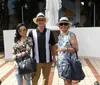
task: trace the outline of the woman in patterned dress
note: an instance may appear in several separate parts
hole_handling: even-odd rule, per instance
[[[25,55],[28,54],[30,55],[30,52],[33,44],[32,43],[32,39],[31,38],[26,36],[27,32],[27,29],[25,25],[21,23],[19,23],[16,27],[16,32],[14,40],[13,53],[12,60],[15,60],[16,62],[16,66],[15,73],[17,81],[17,85],[23,85],[23,75],[19,74],[18,70],[18,66],[17,62],[22,60]],[[30,80],[29,80],[25,80],[25,85],[31,85]],[[32,74],[25,74],[25,77],[28,79],[30,79],[31,75]]]
[[[57,24],[57,26],[58,26],[60,30],[60,35],[59,33],[57,47],[58,47],[57,52],[58,52],[57,57],[57,63],[58,73],[59,77],[63,79],[64,81],[64,85],[78,85],[78,81],[71,80],[63,78],[61,75],[63,70],[65,66],[68,62],[68,61],[66,60],[70,58],[70,54],[71,54],[71,58],[74,59],[76,59],[75,53],[73,52],[75,52],[73,48],[75,48],[78,52],[78,45],[77,41],[76,36],[73,32],[69,31],[69,29],[72,24],[68,19],[69,18],[63,17],[61,17],[61,18]]]

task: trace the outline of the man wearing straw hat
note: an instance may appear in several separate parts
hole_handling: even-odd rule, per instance
[[[42,69],[43,79],[43,84],[41,85],[48,85],[49,74],[51,69],[53,59],[54,60],[55,60],[54,56],[53,58],[51,57],[55,55],[54,49],[55,51],[55,44],[56,44],[53,33],[49,29],[45,28],[45,24],[46,24],[48,20],[44,15],[44,14],[40,12],[40,14],[39,12],[35,18],[33,18],[33,22],[38,25],[37,28],[37,29],[32,30],[29,34],[29,36],[33,38],[34,48],[33,46],[34,54],[34,58],[36,59],[37,65],[37,71],[32,80],[32,85],[38,85],[38,82],[41,72]]]

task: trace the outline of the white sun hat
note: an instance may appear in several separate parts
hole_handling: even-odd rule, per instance
[[[72,25],[72,21],[71,23],[67,17],[61,17],[59,21],[59,22],[56,23],[56,24],[58,27],[60,23],[69,23],[67,24]]]

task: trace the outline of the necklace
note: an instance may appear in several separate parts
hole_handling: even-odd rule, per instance
[[[69,31],[65,32],[60,33],[63,35],[61,36],[63,36],[67,34],[68,34]]]

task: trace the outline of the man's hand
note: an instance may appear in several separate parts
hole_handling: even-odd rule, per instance
[[[56,59],[57,58],[53,57],[53,62],[55,68],[56,63]]]

